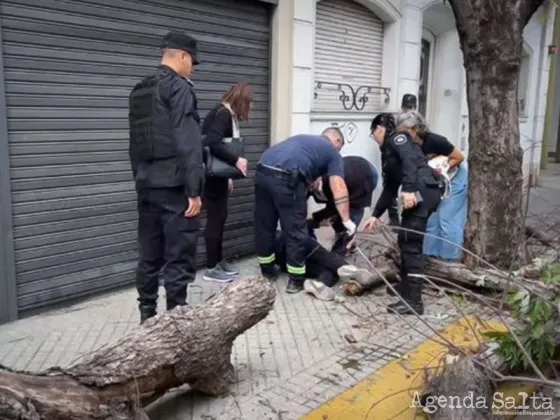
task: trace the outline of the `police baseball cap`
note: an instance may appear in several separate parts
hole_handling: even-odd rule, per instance
[[[176,31],[170,31],[163,37],[162,44],[162,49],[168,48],[173,49],[177,49],[188,52],[192,57],[193,65],[196,65],[200,63],[197,57],[197,41],[192,37],[182,32]]]
[[[409,108],[416,107],[417,105],[417,99],[415,95],[411,94],[404,94],[402,100],[401,108]]]

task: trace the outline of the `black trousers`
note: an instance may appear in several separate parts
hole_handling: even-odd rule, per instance
[[[137,270],[136,285],[139,296],[140,309],[148,311],[156,309],[158,296],[159,274],[163,274],[168,310],[177,306],[186,304],[187,287],[190,282],[194,281],[196,272],[196,262],[197,236],[200,225],[199,217],[186,219],[184,213],[188,206],[188,200],[182,189],[153,189],[138,191],[138,215],[139,262]]]
[[[420,302],[423,283],[423,279],[419,275],[424,275],[424,266],[423,243],[428,219],[432,213],[436,210],[441,200],[441,190],[435,182],[431,181],[428,185],[424,182],[420,181],[421,186],[419,189],[424,200],[415,208],[403,211],[401,223],[401,228],[415,231],[400,230],[398,234],[398,243],[401,253],[401,268],[400,272],[401,280],[401,293],[403,298],[411,302]]]
[[[307,184],[302,180],[295,180],[282,173],[271,169],[265,170],[258,167],[255,177],[255,204],[254,208],[255,240],[256,250],[262,272],[268,272],[275,263],[275,237],[279,220],[286,243],[287,251],[287,270],[291,279],[301,281],[305,280],[306,258],[305,240],[308,236],[307,231]]]
[[[316,279],[326,285],[330,287],[334,286],[338,280],[338,269],[347,263],[343,257],[335,252],[329,251],[319,244],[315,238],[308,237],[305,242],[305,246],[307,254],[306,259],[306,278]],[[286,261],[286,245],[283,236],[281,232],[277,232],[276,241],[276,262],[280,267],[282,271],[287,272]]]
[[[224,228],[228,215],[228,179],[208,177],[206,181],[204,192],[204,206],[206,210],[207,216],[205,235],[207,266],[210,270],[223,260],[223,242]]]

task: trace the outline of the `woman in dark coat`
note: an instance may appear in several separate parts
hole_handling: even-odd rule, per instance
[[[239,121],[248,121],[254,95],[251,88],[248,84],[234,84],[222,98],[220,102],[208,113],[203,123],[202,132],[205,136],[205,145],[213,156],[237,168],[246,176],[248,168],[248,161],[244,157],[233,154],[223,143],[223,139],[239,136]],[[207,177],[204,192],[204,204],[207,214],[207,219],[205,235],[207,266],[207,270],[204,275],[203,280],[221,282],[230,282],[239,274],[238,270],[223,258],[222,251],[224,228],[228,213],[228,198],[233,190],[233,181],[224,178],[212,177]]]

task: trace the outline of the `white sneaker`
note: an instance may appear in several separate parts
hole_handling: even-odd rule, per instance
[[[338,269],[337,273],[341,280],[350,281],[355,281],[363,285],[367,285],[372,282],[370,280],[373,276],[368,270],[362,269],[357,267],[353,265],[344,265]]]
[[[327,301],[331,301],[335,300],[336,294],[333,289],[325,285],[324,283],[314,280],[308,279],[304,281],[304,289],[307,293],[311,294],[320,300]]]

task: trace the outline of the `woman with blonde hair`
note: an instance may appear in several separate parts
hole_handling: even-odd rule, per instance
[[[253,100],[253,91],[250,85],[243,83],[233,85],[223,96],[218,104],[207,114],[202,127],[202,133],[205,137],[205,144],[212,156],[227,164],[238,169],[245,177],[248,169],[248,160],[232,152],[223,139],[240,137],[239,128],[239,121],[248,121]],[[223,258],[222,251],[224,228],[228,213],[228,198],[233,190],[233,180],[215,176],[207,176],[204,191],[204,198],[203,203],[207,213],[207,218],[205,234],[207,266],[207,270],[203,277],[205,281],[230,282],[239,274],[238,270]]]

